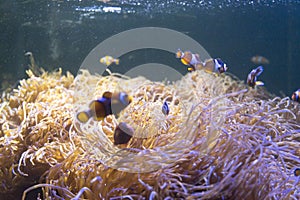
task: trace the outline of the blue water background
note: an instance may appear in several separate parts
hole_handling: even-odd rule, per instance
[[[229,71],[244,80],[255,64],[251,63],[250,58],[255,55],[262,55],[270,60],[270,64],[265,66],[265,71],[259,78],[264,81],[268,90],[278,95],[284,94],[289,95],[295,90],[300,88],[300,66],[299,62],[300,54],[300,1],[204,1],[194,0],[178,1],[174,0],[162,1],[150,0],[134,1],[130,0],[124,1],[81,1],[77,0],[61,1],[1,0],[0,5],[0,62],[1,82],[5,81],[7,74],[11,74],[10,82],[26,77],[25,71],[28,67],[28,60],[23,54],[28,51],[33,52],[38,65],[49,70],[61,67],[76,74],[82,62],[89,52],[99,43],[113,35],[129,29],[149,26],[169,28],[186,34],[194,39],[202,45],[212,57],[221,57],[229,67]],[[152,62],[162,63],[177,68],[182,74],[186,73],[186,68],[170,53],[152,49],[144,49],[129,53],[122,58],[122,69],[129,70],[131,66]],[[121,8],[120,12],[104,11],[108,7]]]

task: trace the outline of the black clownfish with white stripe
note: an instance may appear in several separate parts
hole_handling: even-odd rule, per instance
[[[89,109],[79,112],[76,116],[79,121],[83,123],[85,123],[91,118],[92,118],[98,121],[102,120],[107,116],[113,114],[118,114],[131,103],[132,99],[133,98],[126,93],[125,92],[113,93],[106,91],[108,92],[104,92],[103,96],[97,100],[93,100],[89,105]]]
[[[165,100],[162,107],[162,113],[167,116],[169,114],[170,110],[167,102]]]
[[[257,81],[257,77],[263,72],[263,68],[264,67],[260,66],[254,69],[248,74],[247,79],[247,83],[250,87],[254,88],[256,86],[262,86],[265,84],[261,81]]]
[[[297,90],[292,94],[291,99],[294,101],[300,102],[300,89]]]

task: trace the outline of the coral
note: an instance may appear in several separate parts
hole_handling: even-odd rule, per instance
[[[111,199],[127,198],[132,199],[162,199],[166,198],[201,199],[300,199],[300,179],[294,175],[294,170],[300,166],[300,105],[287,98],[274,97],[263,88],[249,88],[241,81],[229,74],[217,76],[200,71],[189,73],[176,82],[168,84],[163,82],[153,82],[142,77],[131,78],[116,74],[107,76],[93,75],[84,70],[74,79],[71,74],[61,75],[61,71],[53,73],[44,73],[38,77],[28,71],[29,79],[20,81],[20,86],[2,100],[0,108],[0,122],[1,126],[0,139],[1,186],[0,195],[22,193],[24,189],[23,198],[30,192],[38,188],[43,188],[43,197],[58,199],[64,198]],[[76,120],[76,112],[86,109],[91,100],[102,96],[105,91],[117,92],[124,91],[133,96],[134,101],[117,116],[111,115],[99,122],[91,120],[84,124]],[[128,144],[113,145],[113,133],[119,122],[125,122],[134,128],[135,132]],[[167,116],[162,113],[161,108],[164,101],[168,101],[170,112]]]

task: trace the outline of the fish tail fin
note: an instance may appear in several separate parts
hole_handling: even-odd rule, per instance
[[[255,84],[257,86],[263,86],[265,84],[261,81],[256,81]]]
[[[176,58],[181,58],[182,57],[182,53],[183,53],[179,48],[176,53]]]
[[[86,123],[91,117],[90,112],[88,111],[84,111],[77,113],[76,118],[82,123]]]
[[[195,68],[191,67],[189,67],[187,68],[189,72],[195,71]]]

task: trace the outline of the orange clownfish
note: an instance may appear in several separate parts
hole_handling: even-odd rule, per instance
[[[119,59],[116,59],[111,56],[106,56],[102,57],[99,61],[101,61],[99,62],[107,66],[112,65],[110,64],[115,63],[117,66],[119,63]]]
[[[256,86],[260,86],[264,85],[264,83],[260,81],[257,81],[257,77],[263,72],[263,68],[264,67],[260,66],[256,68],[251,71],[248,75],[247,79],[247,83],[250,87],[254,88]]]
[[[251,61],[255,64],[259,65],[260,64],[269,64],[270,63],[268,59],[262,56],[256,55],[257,56],[253,56],[251,59]]]
[[[207,59],[203,64],[203,68],[206,72],[210,73],[219,74],[226,72],[228,69],[227,65],[219,58],[214,59],[210,58],[212,59]]]
[[[180,49],[176,52],[176,58],[180,58],[182,63],[189,66],[188,69],[188,71],[192,71],[204,69],[207,72],[216,74],[220,74],[226,72],[228,68],[226,64],[219,58],[213,59],[208,59],[203,62],[201,61],[199,56],[198,54],[194,54],[189,51],[182,52]]]
[[[300,96],[299,98],[300,94],[300,89],[299,89],[293,93],[291,97],[291,99],[295,101],[300,102]]]
[[[193,54],[192,52],[188,51],[183,52],[179,48],[176,53],[176,58],[180,58],[182,63],[189,66],[188,69],[188,71],[194,71],[202,68],[202,63],[198,54]]]
[[[88,110],[82,111],[78,113],[77,114],[77,118],[80,122],[85,123],[91,118],[93,118],[98,121],[102,120],[107,116],[111,114],[117,114],[120,112],[130,104],[132,100],[132,97],[127,94],[123,92],[117,93],[113,93],[106,91],[108,92],[104,92],[103,96],[100,99],[94,100],[90,103],[89,108]]]
[[[120,122],[122,123],[119,123],[114,132],[114,143],[115,145],[124,144],[128,143],[129,141],[132,137],[134,133],[134,132],[133,128],[124,122]]]

